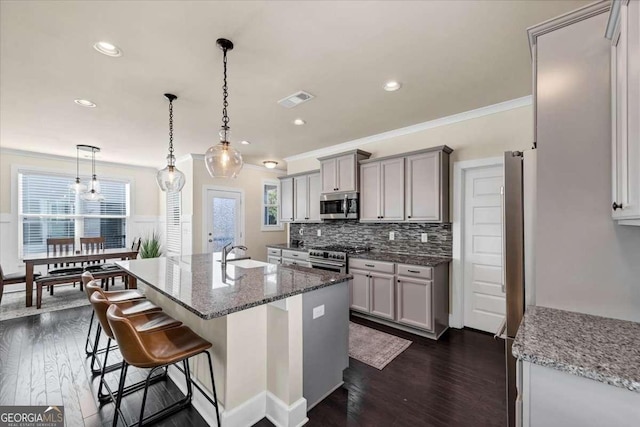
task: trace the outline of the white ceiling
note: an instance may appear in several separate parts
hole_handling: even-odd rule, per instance
[[[102,147],[102,160],[159,167],[164,161],[168,145],[167,102],[162,94],[170,91],[180,97],[174,104],[176,154],[202,153],[217,140],[221,111],[221,52],[214,43],[219,36],[231,39],[237,47],[229,53],[230,119],[232,142],[248,139],[252,146],[237,145],[249,163],[289,156],[527,95],[531,92],[530,60],[525,28],[583,5],[585,1],[403,1],[369,2],[272,1],[230,2],[180,1],[46,1],[2,1],[0,8],[0,146],[75,157],[75,143],[93,144]],[[289,110],[275,104],[279,99],[303,89],[317,96],[312,101]],[[118,45],[125,54],[118,59],[97,53],[91,46],[101,39]],[[391,78],[404,83],[400,92],[384,92],[381,85]],[[99,106],[91,110],[73,104],[75,98],[90,99]],[[291,124],[294,118],[303,117],[308,123],[300,127]]]

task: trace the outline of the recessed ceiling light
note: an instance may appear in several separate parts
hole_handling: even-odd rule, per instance
[[[84,99],[75,99],[74,102],[79,105],[84,107],[91,108],[95,108],[96,106],[96,104],[88,100]]]
[[[298,118],[293,121],[293,122],[295,125],[300,126],[304,125],[306,122],[305,120]]]
[[[250,141],[245,140],[241,141],[241,144],[244,145],[249,145],[252,143],[248,142]]]
[[[99,41],[93,45],[94,49],[99,52],[105,55],[113,57],[118,57],[122,55],[122,51],[116,46],[108,42],[103,41]]]
[[[263,163],[266,168],[273,169],[277,166],[278,162],[269,160],[270,161],[264,161]]]
[[[389,81],[385,83],[384,87],[383,87],[385,91],[395,91],[401,88],[402,84],[400,82],[394,81]]]

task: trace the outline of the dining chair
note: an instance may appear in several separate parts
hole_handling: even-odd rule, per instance
[[[46,242],[47,244],[47,257],[62,255],[66,254],[71,255],[75,254],[75,238],[47,238]],[[73,275],[82,274],[83,268],[75,265],[75,263],[54,263],[52,269],[50,264],[47,265],[47,273],[49,276],[54,275]],[[48,289],[51,295],[53,295],[53,286],[48,286]],[[74,280],[72,283],[75,288],[76,283]]]
[[[1,304],[4,289],[4,285],[26,283],[26,273],[22,273],[18,272],[14,273],[4,274],[0,264],[0,302]],[[34,273],[34,280],[41,275],[38,273]]]

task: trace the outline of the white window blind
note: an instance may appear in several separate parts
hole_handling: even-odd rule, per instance
[[[128,182],[104,179],[100,179],[101,191],[105,198],[104,202],[90,202],[82,200],[70,189],[75,177],[39,172],[20,171],[18,176],[19,212],[21,223],[20,231],[22,254],[46,252],[46,239],[53,237],[92,237],[105,236],[106,247],[126,247],[126,220],[129,213],[129,186]]]
[[[180,221],[181,215],[181,201],[180,192],[166,192],[166,247],[168,255],[181,255],[181,225]]]
[[[279,221],[279,191],[280,187],[278,181],[263,181],[262,214],[262,225],[261,229],[264,231],[275,230],[282,230],[282,225]]]

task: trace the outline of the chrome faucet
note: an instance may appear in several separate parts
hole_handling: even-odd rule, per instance
[[[226,267],[228,254],[232,252],[235,249],[240,249],[246,251],[248,250],[246,246],[241,245],[231,246],[233,242],[229,243],[223,247],[222,252],[222,260],[221,260],[223,267]]]

